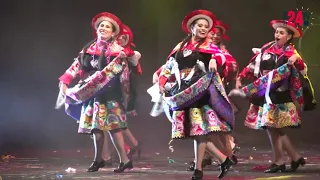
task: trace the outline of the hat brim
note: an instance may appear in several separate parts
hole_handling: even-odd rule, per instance
[[[108,21],[109,22],[113,25],[115,29],[114,34],[116,36],[120,34],[122,29],[122,23],[120,19],[116,16],[112,14],[107,12],[103,12],[95,16],[92,20],[92,27],[95,31],[97,30],[100,23],[104,21]]]
[[[271,25],[275,31],[278,27],[284,27],[289,29],[294,33],[293,36],[293,37],[297,38],[301,37],[303,33],[300,28],[294,26],[290,24],[285,22],[273,21],[272,20]]]
[[[116,36],[120,33],[120,26],[116,21],[111,18],[103,16],[99,18],[98,18],[94,24],[95,31],[96,30],[97,30],[100,23],[104,21],[108,21],[109,22],[114,26],[115,30],[115,32],[114,32]]]
[[[127,36],[125,44],[125,46],[131,45],[133,41],[133,34],[131,30],[127,25],[123,24],[122,25],[122,29],[123,29],[121,34],[119,35],[125,35]]]
[[[225,40],[229,41],[230,39],[227,34],[226,35],[227,30],[224,26],[220,25],[216,25],[215,28],[218,28],[222,30],[222,38]],[[212,31],[215,32],[213,27]]]
[[[182,23],[182,27],[183,31],[187,33],[191,33],[191,25],[195,20],[200,19],[204,19],[208,21],[209,26],[209,30],[211,30],[215,24],[216,23],[216,19],[214,15],[210,12],[205,10],[196,10],[187,15],[184,19]]]
[[[220,25],[217,25],[214,27],[219,28],[221,29],[223,34],[226,34],[227,31],[225,27]]]

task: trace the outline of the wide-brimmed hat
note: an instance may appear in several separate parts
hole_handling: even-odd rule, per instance
[[[135,46],[133,43],[133,34],[131,30],[127,25],[123,24],[122,25],[122,33],[119,35],[127,35],[128,37],[125,43],[125,46],[129,45],[134,46]]]
[[[298,38],[302,36],[303,34],[302,30],[298,27],[295,23],[287,21],[288,20],[272,20],[270,23],[270,24],[275,30],[279,27],[285,27],[289,29],[294,32],[293,37],[297,37]]]
[[[216,22],[216,18],[214,14],[209,11],[205,10],[196,10],[194,11],[193,11],[186,16],[184,18],[182,22],[182,27],[183,31],[187,33],[191,33],[191,25],[195,20],[200,19],[206,19],[208,21],[209,25],[209,30],[210,30],[215,26]]]
[[[216,25],[215,26],[216,28],[220,28],[222,31],[222,35],[223,39],[228,40],[229,40],[229,38],[226,34],[226,33],[229,29],[229,26],[221,21],[216,21]]]
[[[99,25],[102,21],[107,21],[111,23],[114,26],[115,30],[115,36],[117,36],[120,32],[121,34],[122,27],[122,23],[120,19],[116,16],[110,13],[106,12],[102,12],[95,16],[92,20],[92,27],[95,33]]]

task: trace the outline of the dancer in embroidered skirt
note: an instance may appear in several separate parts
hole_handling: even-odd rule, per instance
[[[212,29],[210,33],[208,33],[208,38],[212,40],[212,43],[218,47],[222,52],[222,53],[228,57],[225,62],[223,66],[219,67],[218,70],[220,76],[224,84],[227,95],[231,89],[231,84],[236,78],[238,71],[238,62],[234,59],[226,48],[221,39],[230,40],[226,33],[229,28],[229,26],[221,21],[217,21],[215,28]],[[220,150],[230,158],[231,158],[235,165],[238,161],[235,154],[240,148],[234,142],[234,138],[229,134],[223,134],[219,135],[220,139],[216,139],[214,143]],[[212,165],[212,160],[210,154],[206,152],[206,157],[203,161],[203,168],[207,165]],[[190,163],[186,171],[194,171],[195,164],[195,160]],[[196,141],[195,140],[195,144],[194,148],[196,148]],[[236,110],[235,105],[233,110]]]
[[[121,80],[125,67],[126,58],[134,55],[127,51],[116,43],[116,38],[122,30],[122,23],[118,17],[110,13],[104,12],[95,16],[92,21],[92,27],[96,38],[87,44],[82,50],[79,55],[65,73],[59,78],[60,82],[60,89],[65,95],[66,113],[75,119],[79,120],[79,126],[78,133],[83,134],[92,134],[94,139],[95,155],[92,165],[88,168],[88,172],[98,171],[105,163],[102,158],[102,154],[104,142],[104,131],[109,131],[113,137],[119,156],[120,162],[119,167],[113,172],[122,172],[126,169],[133,168],[132,163],[128,158],[124,146],[123,136],[121,130],[127,127],[126,114],[122,101],[123,97]],[[67,87],[75,77],[80,77],[83,82],[72,88]]]
[[[211,142],[214,138],[218,138],[217,132],[222,132],[226,133],[231,132],[234,124],[234,115],[232,107],[227,97],[220,77],[216,70],[225,63],[226,58],[220,50],[207,39],[208,32],[215,26],[216,20],[215,16],[211,12],[204,10],[196,10],[187,15],[182,22],[182,27],[185,32],[189,34],[184,40],[177,45],[169,55],[167,63],[164,65],[160,74],[158,83],[160,91],[163,95],[163,103],[167,112],[167,116],[172,123],[172,139],[195,138],[197,142],[196,168],[191,179],[202,179],[203,175],[202,166],[202,162],[208,141]],[[228,157],[222,153],[211,143],[211,148],[207,149],[221,162],[219,178],[224,177],[233,162]],[[172,76],[176,81],[172,85]]]
[[[236,95],[245,96],[250,98],[251,104],[246,117],[245,124],[248,127],[254,129],[266,129],[272,146],[274,157],[274,161],[269,169],[265,171],[266,173],[287,172],[295,172],[299,166],[306,164],[305,160],[295,149],[291,143],[284,127],[300,127],[301,123],[301,110],[305,107],[314,107],[315,103],[314,97],[311,91],[306,90],[302,85],[305,84],[310,89],[311,85],[306,73],[306,65],[295,49],[292,43],[293,38],[298,38],[302,36],[302,31],[293,23],[282,20],[272,20],[271,25],[275,31],[274,35],[275,41],[268,43],[261,48],[254,48],[253,51],[256,55],[238,76],[236,84],[237,89],[241,87],[241,80],[245,78],[249,78],[256,81],[239,90],[232,90],[230,95]],[[292,160],[291,166],[287,171],[284,161],[284,151],[286,151]]]
[[[216,26],[210,34],[209,32],[209,39],[211,35],[212,42],[218,46],[224,54],[229,55],[226,57],[228,57],[225,63],[225,65],[218,69],[220,76],[223,80],[223,82],[225,86],[226,92],[229,93],[232,88],[231,87],[232,82],[235,80],[239,70],[239,67],[237,62],[235,58],[233,58],[228,50],[227,50],[225,45],[224,45],[222,40],[229,40],[229,38],[226,33],[228,31],[229,27],[229,26],[221,21],[217,21],[217,25]],[[234,153],[235,152],[239,151],[240,147],[236,144],[235,143],[235,138],[230,135],[231,134],[225,134],[227,135],[221,137],[224,145],[227,146],[231,146],[231,147]],[[237,113],[237,109],[234,105],[234,109]]]
[[[131,30],[127,25],[123,24],[123,30],[122,34],[118,38],[118,44],[123,47],[127,53],[133,56],[129,56],[127,61],[128,63],[123,71],[122,76],[122,83],[123,101],[126,111],[127,115],[136,116],[137,114],[135,108],[136,99],[136,95],[134,87],[132,80],[132,73],[135,73],[141,75],[142,71],[140,63],[141,54],[137,51],[132,51],[131,48],[136,46],[133,43],[133,34]],[[129,158],[130,160],[134,154],[137,153],[139,158],[141,151],[141,144],[133,135],[128,127],[122,129],[122,133],[128,138],[133,147],[131,148],[125,144],[125,148]],[[103,152],[104,161],[108,162],[108,165],[112,165],[112,161],[111,157],[113,148],[110,144],[110,137],[106,131],[105,134],[105,140]]]

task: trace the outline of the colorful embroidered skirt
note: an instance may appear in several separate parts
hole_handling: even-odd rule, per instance
[[[245,122],[244,125],[252,129],[263,129],[269,127],[275,128],[294,127],[299,127],[301,124],[301,119],[299,115],[298,111],[294,103],[290,102],[286,103],[278,104],[267,104],[267,103],[262,106],[259,106],[251,104],[246,116]]]
[[[99,129],[105,131],[128,127],[127,126],[125,109],[120,99],[122,98],[114,98],[117,97],[121,97],[122,95],[123,86],[116,88],[123,81],[123,67],[119,59],[115,58],[112,62],[107,65],[102,71],[97,71],[82,83],[77,85],[73,88],[68,89],[66,93],[65,112],[71,117],[79,122],[79,133],[91,133],[93,129]]]
[[[127,126],[127,120],[125,112],[122,107],[122,106],[119,102],[115,101],[99,102],[95,100],[94,100],[83,104],[82,109],[79,125],[78,133],[91,134],[93,129],[98,129],[104,131],[108,131],[117,129],[126,128]]]
[[[301,122],[300,113],[303,106],[304,100],[303,98],[302,87],[297,70],[291,65],[286,64],[272,71],[273,74],[271,82],[270,95],[271,99],[273,99],[271,104],[266,103],[264,99],[265,94],[268,80],[268,75],[263,76],[259,78],[254,82],[242,88],[247,96],[252,98],[252,103],[248,111],[245,122],[245,126],[254,129],[263,129],[267,127],[279,128],[288,127],[295,127],[300,126]],[[283,93],[276,90],[284,83],[288,82],[288,80],[290,85],[288,90]],[[295,102],[300,106],[297,108],[294,102]]]
[[[172,138],[186,138],[201,135],[205,135],[214,132],[231,132],[234,126],[234,113],[219,76],[217,73],[210,73],[199,77],[189,86],[183,90],[169,97],[166,97],[164,101],[169,105],[172,123]]]

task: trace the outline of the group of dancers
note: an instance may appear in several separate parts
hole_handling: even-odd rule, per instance
[[[251,104],[245,120],[245,125],[251,129],[266,130],[269,136],[275,159],[266,173],[287,172],[295,172],[299,166],[306,164],[305,160],[293,147],[285,131],[285,127],[300,127],[302,110],[313,110],[316,104],[311,84],[307,74],[307,66],[295,49],[292,43],[293,38],[298,38],[302,36],[302,31],[293,23],[283,20],[271,20],[271,25],[275,31],[273,41],[266,44],[260,48],[252,48],[254,56],[240,73],[237,61],[226,49],[223,40],[230,40],[226,34],[229,28],[224,22],[218,21],[212,12],[205,10],[196,10],[186,15],[182,23],[182,29],[187,35],[171,52],[164,63],[153,75],[153,85],[149,93],[158,107],[155,111],[164,112],[172,125],[172,139],[182,139],[189,138],[194,140],[194,159],[186,170],[193,171],[192,180],[199,180],[203,179],[203,167],[212,163],[212,157],[216,158],[219,163],[219,178],[223,178],[231,167],[237,164],[236,152],[239,148],[231,134],[235,125],[235,114],[238,110],[231,99],[236,95],[250,100]],[[135,84],[132,84],[132,73],[142,74],[140,63],[141,54],[131,49],[134,47],[132,31],[117,17],[110,13],[104,12],[95,16],[92,21],[92,26],[95,38],[83,48],[72,64],[60,78],[59,86],[66,112],[69,116],[78,121],[79,125],[78,133],[92,135],[95,153],[92,165],[88,168],[88,172],[94,172],[107,165],[112,165],[111,154],[112,150],[111,139],[118,154],[120,163],[114,172],[119,173],[133,168],[132,155],[141,153],[141,144],[132,134],[128,127],[127,118],[135,114]],[[290,169],[286,169],[283,158],[285,150],[292,160]],[[80,79],[76,86],[69,88],[71,81],[76,78]],[[246,77],[252,83],[242,87],[242,81]],[[124,141],[123,135],[127,136],[131,144],[131,149]]]

